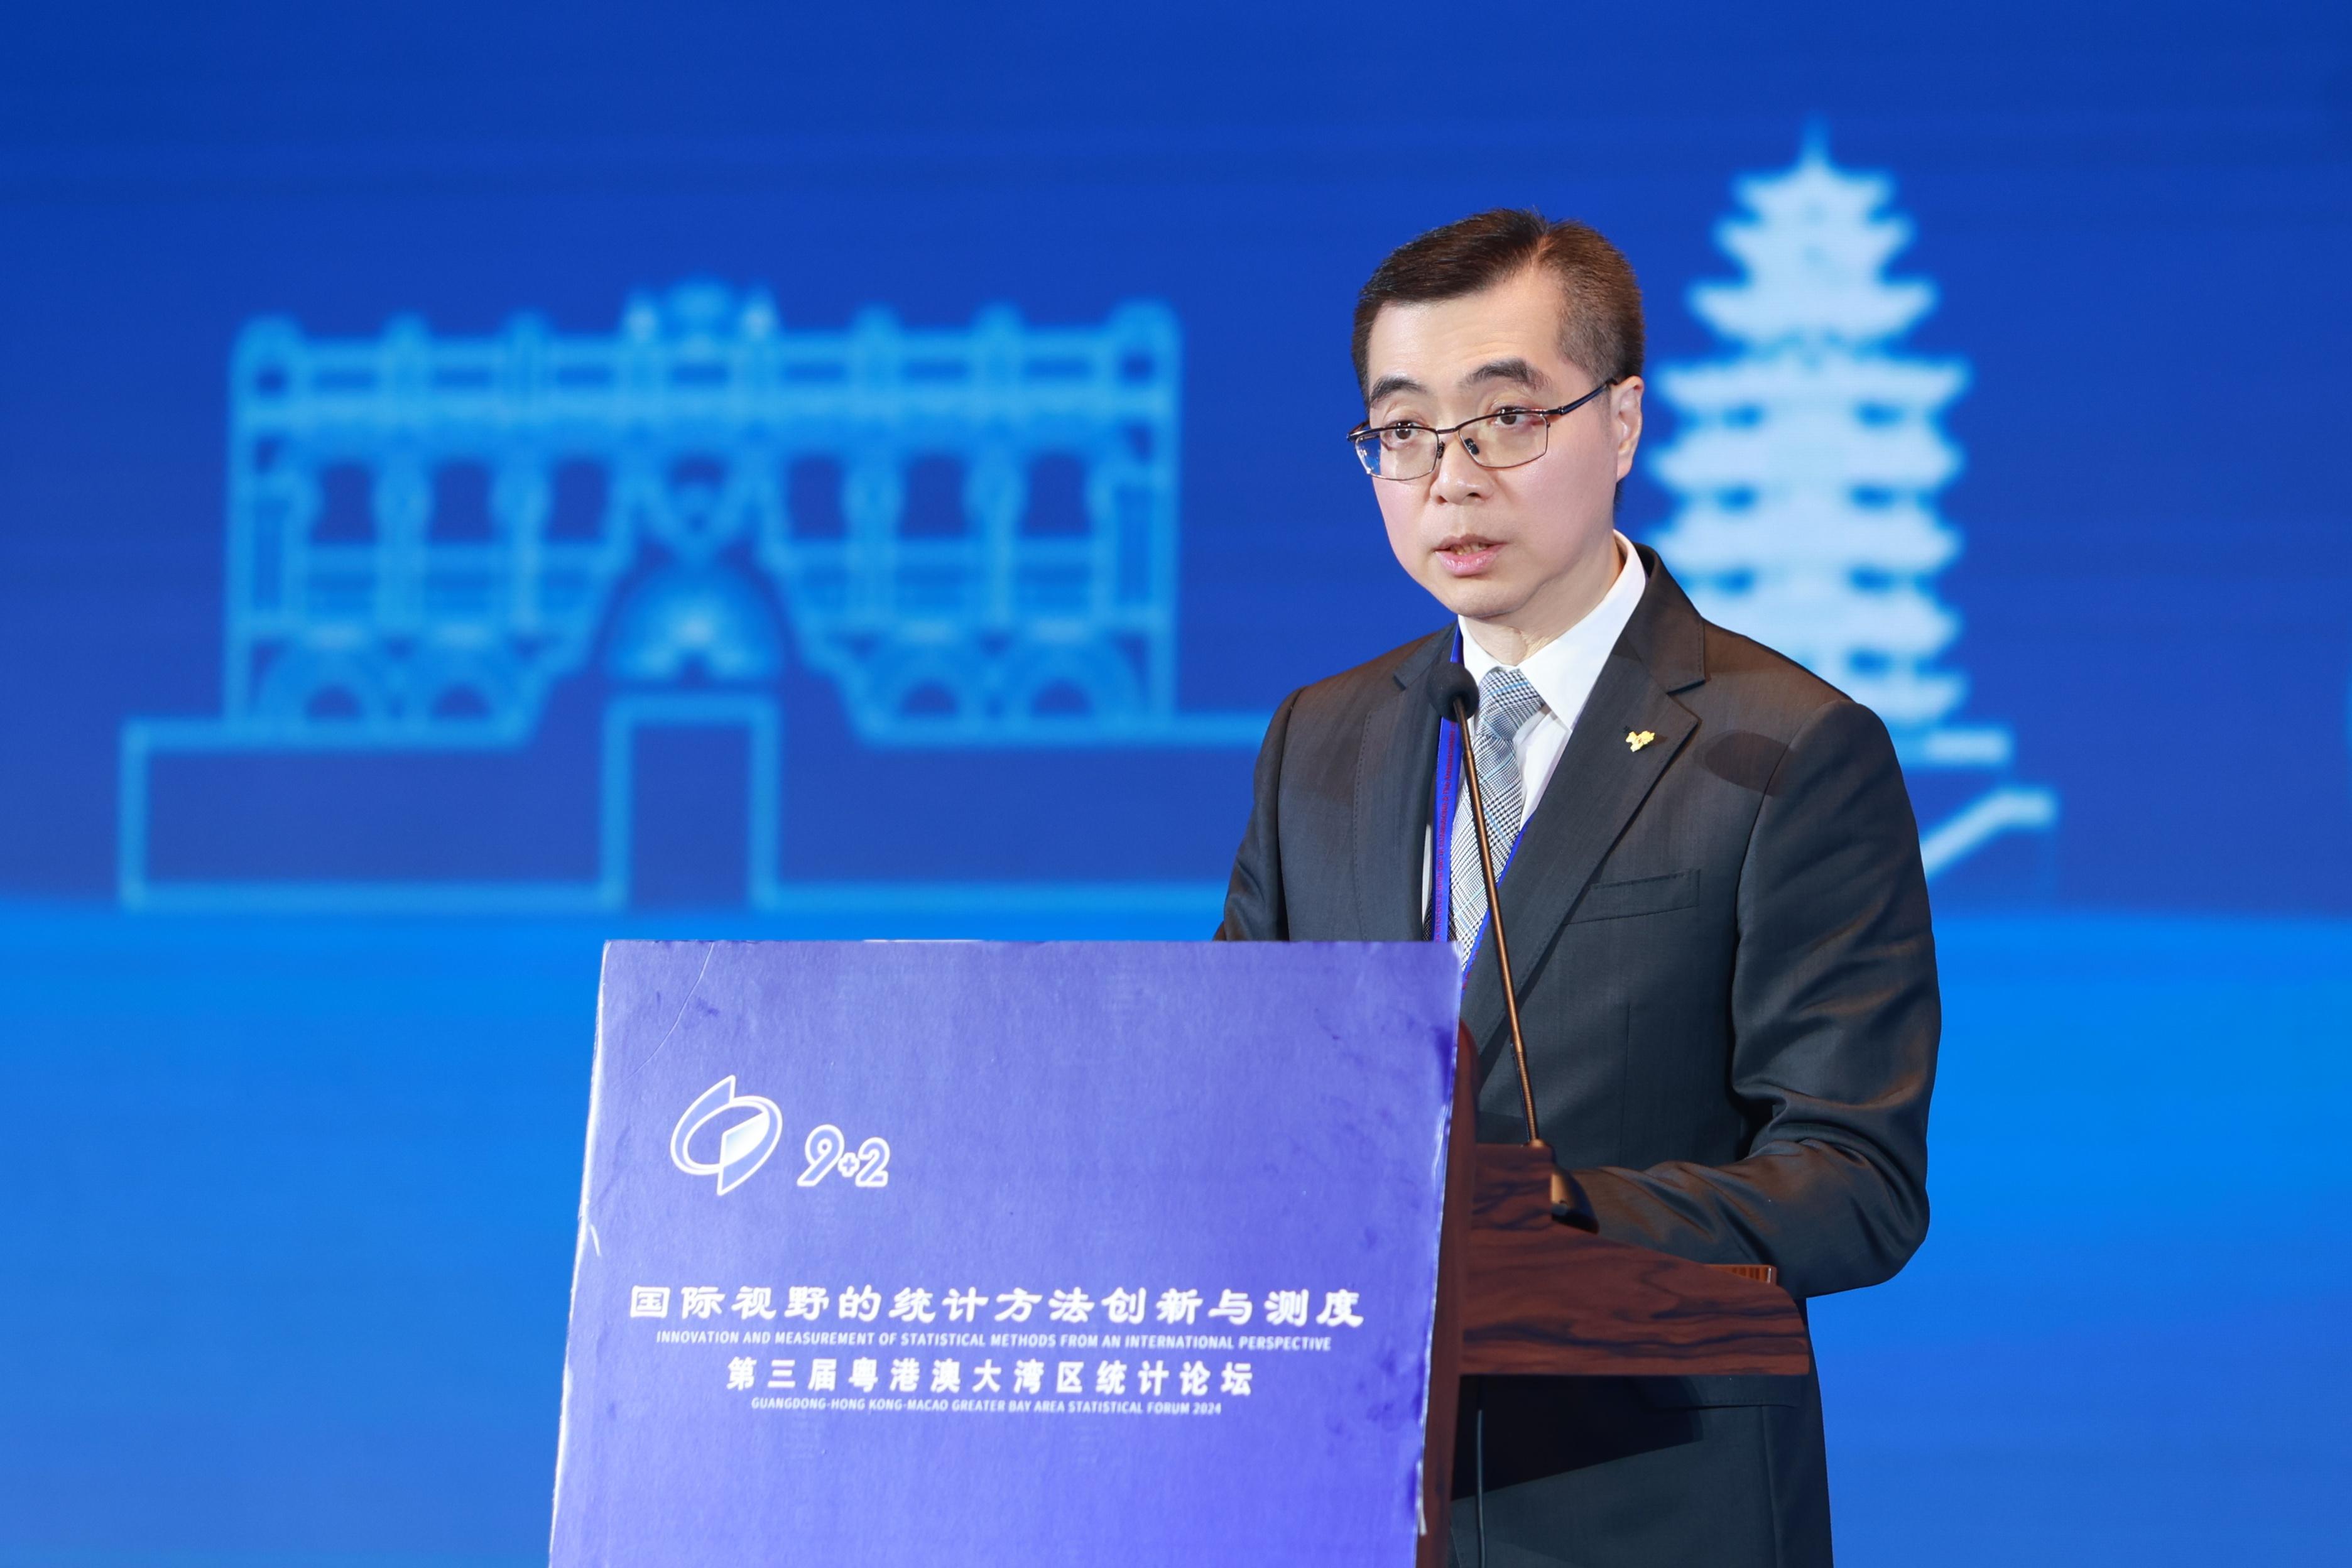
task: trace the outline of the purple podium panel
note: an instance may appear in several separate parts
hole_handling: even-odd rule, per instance
[[[554,1565],[1030,1563],[1408,1565],[1413,1559],[1459,986],[1444,944],[618,943],[605,952],[556,1486]]]

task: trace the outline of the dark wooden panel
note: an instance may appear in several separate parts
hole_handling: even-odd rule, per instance
[[[1756,1282],[1769,1285],[1777,1283],[1777,1269],[1774,1266],[1756,1264],[1709,1264],[1709,1268]]]
[[[1465,1032],[1458,1036],[1436,1301],[1425,1418],[1420,1536],[1415,1557],[1416,1568],[1447,1568],[1453,1465],[1459,1404],[1463,1320],[1468,1268],[1466,1242],[1471,1205],[1465,1194],[1475,1190],[1475,1057]]]
[[[1460,1370],[1464,1374],[1574,1375],[1708,1375],[1802,1374],[1812,1364],[1805,1325],[1792,1300],[1778,1286],[1564,1226],[1550,1217],[1549,1151],[1491,1143],[1476,1147],[1477,1177],[1471,1215]]]

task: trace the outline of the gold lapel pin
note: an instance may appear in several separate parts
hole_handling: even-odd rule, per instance
[[[1629,731],[1626,738],[1630,752],[1638,752],[1655,739],[1655,732],[1648,731]]]

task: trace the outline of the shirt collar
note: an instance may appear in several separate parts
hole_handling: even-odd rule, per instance
[[[1622,532],[1612,532],[1622,557],[1620,571],[1603,599],[1580,621],[1517,667],[1545,703],[1546,709],[1565,726],[1572,728],[1615,645],[1642,597],[1647,576],[1637,552]],[[1463,623],[1460,629],[1464,668],[1479,681],[1501,663],[1486,652]]]

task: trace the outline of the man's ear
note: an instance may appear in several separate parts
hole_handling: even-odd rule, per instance
[[[1643,400],[1644,383],[1640,376],[1633,376],[1622,380],[1612,388],[1607,403],[1616,449],[1616,474],[1621,482],[1630,473],[1642,435],[1643,423]]]

